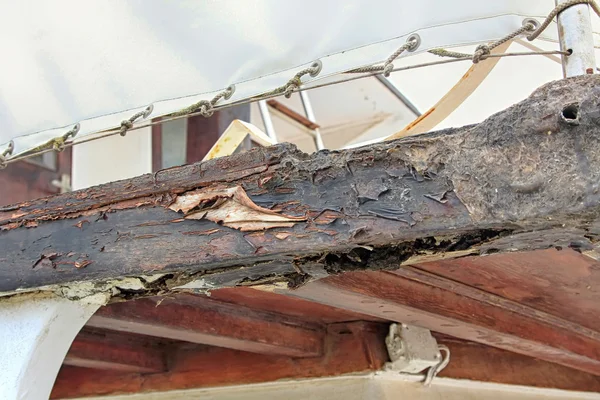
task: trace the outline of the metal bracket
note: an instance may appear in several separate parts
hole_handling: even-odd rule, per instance
[[[434,376],[445,367],[449,361],[449,350],[444,346],[439,346],[437,342],[428,329],[404,324],[391,324],[385,342],[391,362],[386,363],[384,368],[389,371],[396,371],[401,373],[414,374],[418,374],[428,369],[424,383],[429,386]],[[447,352],[447,357],[443,358],[440,350]]]

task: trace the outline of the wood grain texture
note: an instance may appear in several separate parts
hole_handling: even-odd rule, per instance
[[[268,106],[277,111],[298,124],[308,129],[313,130],[320,128],[320,126],[316,123],[311,121],[303,115],[288,107],[282,103],[276,100],[272,99],[267,101]]]
[[[451,354],[451,362],[438,376],[456,379],[461,379],[536,387],[578,391],[600,392],[600,377],[570,368],[512,352],[471,342],[457,340],[436,334],[438,342],[449,347]]]
[[[159,299],[142,299],[130,302],[118,303],[103,307],[88,321],[87,326],[172,339],[182,341],[229,348],[251,352],[299,357],[314,357],[322,354],[324,333],[322,326],[309,324],[299,319],[273,313],[255,311],[247,307],[234,305],[196,296],[181,295],[174,299],[167,298]]]
[[[77,336],[73,342],[63,363],[65,365],[124,372],[133,372],[144,373],[165,371],[167,366],[165,352],[166,344],[156,340],[152,340],[148,337],[95,329],[84,328]]]
[[[155,124],[151,126],[152,166],[152,172],[156,172],[162,169],[162,124],[157,122],[159,122],[161,118],[155,118],[151,121]]]
[[[326,344],[327,354],[321,358],[293,359],[277,356],[268,356],[212,347],[197,346],[186,344],[175,345],[169,350],[171,370],[163,373],[135,374],[64,366],[60,373],[51,398],[66,398],[123,393],[138,393],[264,382],[282,379],[298,379],[310,377],[333,376],[345,373],[367,372],[381,368],[387,358],[383,344],[386,326],[367,325],[353,323],[332,325]],[[508,351],[460,340],[436,333],[437,342],[449,346],[452,355],[450,364],[439,375],[443,377],[568,390],[600,392],[600,377]],[[362,336],[363,340],[358,340],[357,336]]]
[[[308,322],[314,323],[327,324],[343,322],[362,321],[368,321],[383,322],[382,319],[363,314],[356,313],[340,308],[331,307],[321,304],[270,292],[259,290],[249,287],[237,287],[235,288],[226,288],[215,290],[210,292],[210,298],[216,300],[238,305],[248,307],[254,310],[265,311],[296,317]]]
[[[108,281],[118,277],[165,273],[165,279],[131,295],[142,296],[168,292],[191,280],[206,280],[212,289],[234,285],[264,283],[265,279],[299,285],[312,278],[353,269],[395,269],[405,262],[457,255],[497,253],[555,247],[594,248],[600,232],[593,223],[598,220],[600,198],[596,186],[600,179],[600,120],[597,116],[599,87],[596,77],[577,77],[551,83],[537,90],[531,97],[477,125],[437,132],[351,150],[305,154],[286,144],[173,169],[128,180],[0,209],[0,292],[87,281]],[[224,186],[245,192],[254,208],[299,219],[291,226],[254,231],[242,221],[233,229],[212,221],[184,219],[184,215],[168,209],[177,195],[190,191],[208,198],[215,193],[224,193]],[[564,105],[579,103],[577,124],[560,118]],[[201,207],[218,208],[229,202],[217,197]],[[237,280],[213,284],[232,271],[241,273]],[[239,217],[237,208],[231,217]]]
[[[600,376],[600,335],[577,325],[560,326],[558,319],[551,319],[517,303],[507,304],[507,300],[455,282],[413,271],[405,267],[392,273],[368,271],[362,272],[351,272],[310,283],[291,292],[291,295],[333,306],[409,324],[420,326],[452,336],[496,347],[552,362],[595,374]]]
[[[170,371],[165,373],[143,374],[128,374],[66,366],[61,369],[50,398],[72,398],[86,396],[125,393],[142,393],[146,392],[266,382],[282,379],[296,379],[325,376],[335,376],[348,373],[374,371],[380,369],[387,360],[387,355],[383,342],[386,333],[385,326],[359,322],[344,324],[334,324],[329,327],[325,343],[325,351],[324,356],[300,359],[278,356],[256,354],[215,347],[196,347],[187,345],[174,348],[171,352]]]
[[[484,258],[470,257],[419,264],[417,268],[479,289],[581,325],[600,332],[600,263],[569,249],[560,250],[551,249],[524,253],[494,254]]]

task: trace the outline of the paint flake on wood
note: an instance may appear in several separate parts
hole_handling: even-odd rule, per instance
[[[256,205],[248,196],[242,187],[237,186],[232,188],[214,189],[201,189],[179,195],[169,207],[171,210],[185,213],[185,219],[199,220],[204,219],[209,220],[227,227],[238,229],[242,231],[251,231],[282,227],[291,228],[297,221],[306,221],[305,217],[286,216],[271,210]]]

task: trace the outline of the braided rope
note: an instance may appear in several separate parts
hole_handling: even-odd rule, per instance
[[[58,151],[56,152],[61,152],[65,149],[65,145],[66,141],[70,138],[74,138],[76,136],[80,129],[80,125],[81,124],[77,123],[67,132],[63,135],[57,138],[53,141],[53,150]]]
[[[600,17],[600,8],[598,4],[595,0],[572,0],[565,2],[558,5],[550,12],[546,18],[538,28],[527,37],[528,40],[531,41],[535,39],[546,29],[556,16],[566,9],[571,7],[575,5],[584,4],[589,5],[596,14]]]
[[[489,44],[478,45],[473,55],[473,63],[477,63],[481,60],[487,58],[491,52],[491,50],[505,43],[526,32],[535,30],[535,25],[531,22],[526,22],[522,27],[509,34],[502,38],[496,41]]]
[[[409,40],[401,46],[389,56],[386,60],[383,65],[375,66],[377,65],[368,66],[355,69],[347,72],[352,73],[368,73],[379,72],[383,71],[384,76],[389,77],[391,73],[394,68],[393,62],[405,51],[410,50],[408,51],[414,50],[418,47],[419,41],[415,36],[409,38]]]
[[[216,95],[210,100],[201,100],[193,104],[192,105],[172,114],[172,116],[184,116],[192,113],[199,112],[203,116],[208,118],[214,114],[214,105],[223,98],[227,100],[232,96],[235,91],[235,85],[231,85],[224,90]]]
[[[322,65],[321,61],[316,61],[310,67],[303,69],[298,72],[285,84],[271,91],[262,94],[260,97],[270,97],[279,95],[284,94],[285,98],[290,98],[293,92],[299,88],[302,84],[301,78],[307,74],[315,78],[321,71]]]
[[[442,49],[434,49],[427,51],[430,53],[441,57],[462,58],[472,58],[472,62],[476,64],[476,63],[489,57],[493,49],[505,43],[526,32],[534,31],[536,29],[534,22],[527,20],[523,25],[523,26],[498,40],[494,42],[477,46],[475,51],[472,55],[465,53],[455,52]]]
[[[474,56],[473,55],[466,53],[455,52],[444,49],[438,48],[440,49],[432,49],[427,52],[441,57],[462,58],[471,58]]]
[[[129,129],[133,128],[133,123],[138,119],[141,117],[146,118],[150,115],[153,110],[153,105],[149,105],[144,111],[141,111],[135,114],[127,120],[123,120],[121,123],[119,133],[121,136],[125,136],[127,132]]]
[[[8,156],[12,155],[14,148],[14,141],[11,140],[8,144],[7,148],[1,153],[0,154],[0,169],[3,169],[7,167],[7,162]]]

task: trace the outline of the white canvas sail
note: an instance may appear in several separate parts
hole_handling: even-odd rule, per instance
[[[302,2],[273,0],[125,1],[121,0],[75,1],[68,0],[15,2],[2,0],[0,17],[0,39],[3,56],[0,65],[0,144],[0,150],[11,138],[15,143],[14,156],[68,131],[76,123],[81,125],[75,141],[119,126],[121,121],[153,104],[152,117],[169,114],[202,99],[209,99],[227,86],[235,84],[236,90],[232,97],[219,103],[235,102],[267,92],[285,83],[299,70],[319,59],[324,67],[317,77],[303,77],[305,82],[326,78],[354,68],[382,62],[414,33],[420,35],[421,43],[416,51],[403,53],[402,58],[420,54],[432,48],[446,48],[487,42],[501,37],[521,26],[525,18],[543,19],[554,6],[554,0],[518,0],[496,1],[462,0],[347,0],[306,0]],[[556,42],[556,27],[551,25],[539,39]]]

